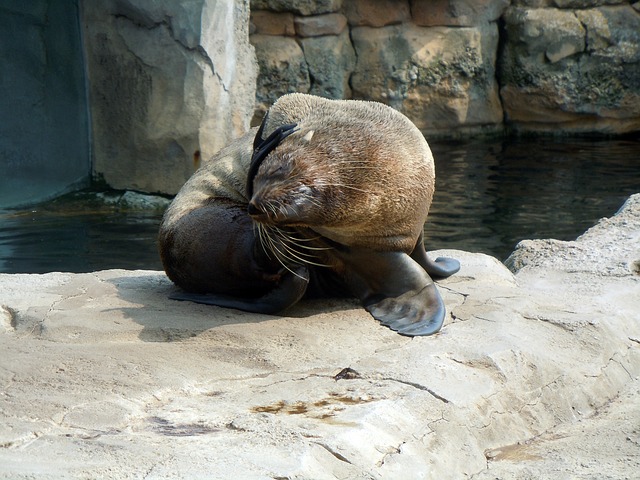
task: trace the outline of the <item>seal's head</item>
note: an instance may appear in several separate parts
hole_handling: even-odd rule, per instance
[[[406,117],[388,107],[370,102],[326,100],[299,94],[291,94],[280,99],[270,110],[255,138],[253,156],[247,180],[248,213],[259,224],[310,230],[333,242],[350,247],[362,247],[375,250],[411,252],[424,225],[433,192],[434,177],[433,158],[424,137]]]
[[[331,163],[320,157],[324,154],[311,144],[315,132],[309,128],[292,133],[263,158],[254,172],[250,172],[247,193],[251,195],[247,211],[255,221],[268,225],[308,227],[313,226],[326,226],[335,222],[336,204],[346,201],[340,190],[340,179],[337,171],[331,168]]]

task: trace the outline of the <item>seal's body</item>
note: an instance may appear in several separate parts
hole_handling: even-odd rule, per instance
[[[274,257],[269,257],[256,239],[256,228],[247,213],[248,198],[245,193],[246,179],[253,151],[252,145],[257,129],[252,129],[201,166],[183,186],[165,213],[161,225],[159,235],[159,249],[164,268],[169,278],[187,292],[173,296],[178,299],[199,300],[218,305],[265,313],[275,313],[298,301],[305,292],[307,281],[289,274],[283,280],[282,267]]]
[[[303,94],[287,94],[271,107],[257,133],[250,132],[214,157],[187,182],[166,213],[160,231],[160,249],[165,269],[171,280],[189,292],[179,298],[271,314],[298,301],[311,281],[316,292],[346,288],[360,299],[367,310],[384,324],[405,335],[426,335],[438,331],[444,319],[444,305],[429,274],[445,277],[458,270],[458,262],[448,259],[428,260],[422,241],[422,232],[434,191],[435,175],[432,154],[423,136],[407,118],[391,108],[375,102],[330,100]]]

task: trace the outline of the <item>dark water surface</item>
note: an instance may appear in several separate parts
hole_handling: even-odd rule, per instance
[[[452,248],[488,253],[504,261],[521,239],[552,238],[563,240],[573,240],[601,218],[613,216],[631,194],[640,192],[640,135],[633,138],[613,140],[530,138],[513,139],[491,142],[431,142],[436,164],[436,193],[425,230],[427,249]]]
[[[574,239],[602,217],[613,215],[631,194],[640,192],[640,137],[616,140],[556,139],[549,138],[430,142],[436,160],[437,188],[426,229],[426,249],[452,248],[487,253],[504,260],[521,239],[541,238]],[[51,271],[85,272],[111,268],[142,269],[162,269],[155,244],[161,214],[159,210],[129,209],[89,200],[92,196],[85,193],[72,195],[19,211],[0,211],[0,273],[43,273]]]

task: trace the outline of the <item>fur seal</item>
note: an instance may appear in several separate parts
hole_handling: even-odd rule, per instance
[[[432,154],[422,134],[404,115],[381,103],[350,100],[330,100],[304,94],[291,94],[281,97],[267,113],[258,131],[253,130],[227,147],[199,169],[180,191],[163,217],[159,236],[160,252],[165,270],[172,281],[187,291],[173,298],[273,314],[297,302],[305,293],[332,294],[345,290],[358,297],[365,309],[385,325],[403,335],[431,335],[441,328],[446,310],[431,276],[443,278],[460,269],[457,260],[442,258],[430,261],[423,246],[423,228],[434,191],[435,175]]]

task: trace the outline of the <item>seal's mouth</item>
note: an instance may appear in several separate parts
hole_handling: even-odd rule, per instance
[[[253,221],[268,225],[282,224],[282,218],[286,217],[286,213],[282,211],[283,207],[281,205],[277,207],[271,202],[262,201],[254,196],[248,204],[247,207],[247,213],[249,214]]]
[[[250,200],[247,206],[247,212],[253,221],[266,225],[281,227],[300,224],[300,220],[298,215],[294,208],[281,201],[273,201],[263,200],[257,195]]]
[[[253,220],[262,223],[268,223],[269,217],[267,213],[263,208],[262,204],[251,199],[247,207],[247,211]]]

